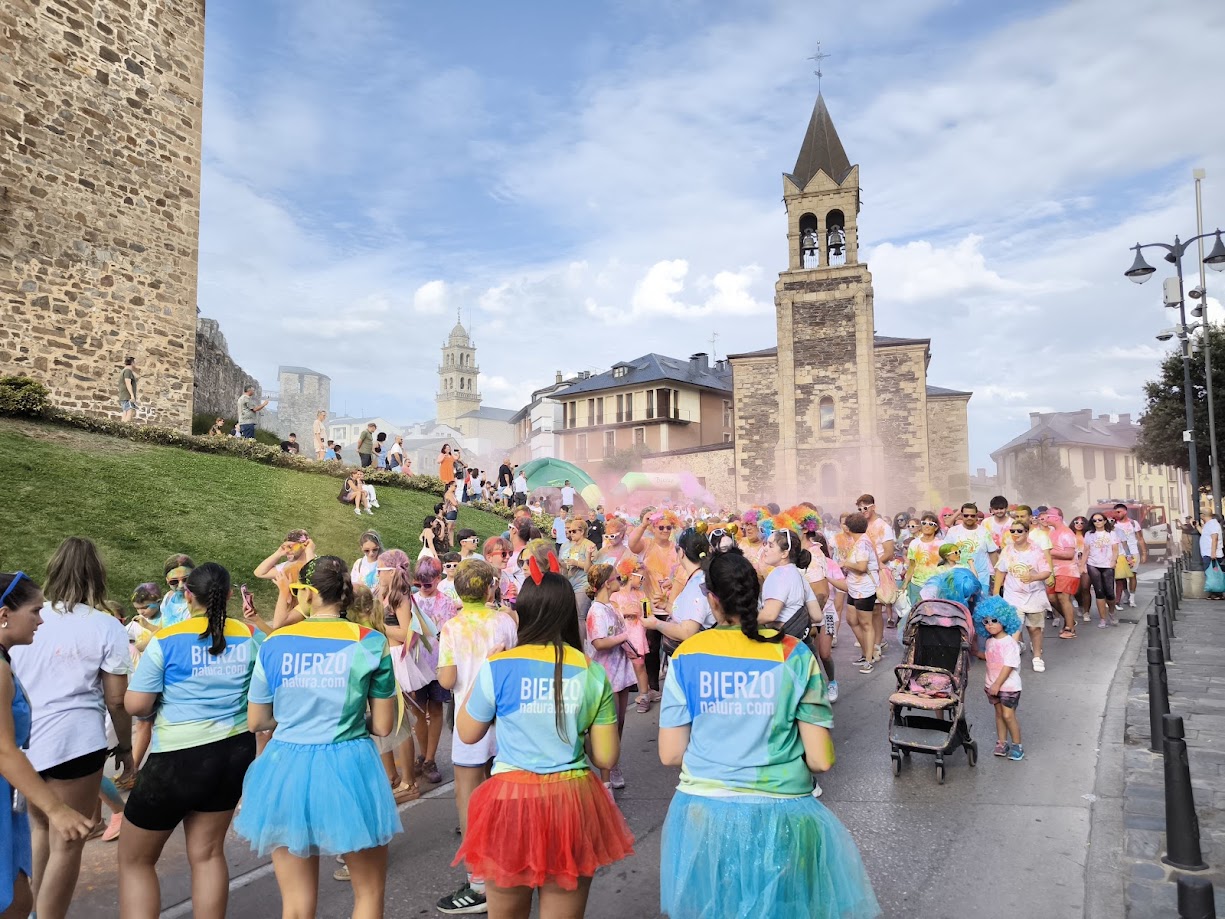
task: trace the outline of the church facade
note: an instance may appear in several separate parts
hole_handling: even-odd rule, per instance
[[[860,493],[871,492],[882,510],[951,506],[969,498],[968,393],[927,384],[932,340],[876,335],[871,274],[859,259],[857,221],[860,208],[860,167],[849,162],[822,97],[818,96],[794,171],[782,177],[787,220],[788,267],[779,275],[775,298],[778,347],[731,356],[735,418],[734,457],[736,505],[808,500],[830,509],[849,509]]]
[[[514,444],[515,428],[512,421],[517,411],[483,406],[478,384],[479,368],[476,362],[476,348],[468,332],[458,319],[442,349],[434,424],[447,426],[463,434],[463,449],[490,463],[498,463]]]

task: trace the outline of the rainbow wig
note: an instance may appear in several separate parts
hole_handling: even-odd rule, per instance
[[[641,566],[639,560],[631,554],[627,553],[616,565],[616,570],[620,577],[627,581]]]
[[[821,516],[812,508],[805,505],[799,505],[788,510],[786,514],[795,520],[801,533],[812,533],[819,532],[822,528]]]
[[[741,522],[746,525],[760,526],[762,519],[768,516],[768,511],[760,507],[753,507],[744,511],[741,516]]]
[[[802,535],[799,522],[788,512],[785,511],[773,516],[770,521],[772,525],[771,529],[771,533],[786,529],[790,530],[797,536]]]
[[[673,527],[674,531],[678,531],[682,529],[682,522],[677,514],[669,509],[660,509],[651,513],[648,518],[648,522],[653,528],[663,522],[669,524]]]
[[[1019,631],[1021,627],[1021,618],[1015,608],[1000,597],[990,596],[982,599],[976,604],[973,613],[973,620],[976,632],[982,640],[991,637],[986,628],[985,620],[989,618],[998,620],[1006,633],[1012,635]]]

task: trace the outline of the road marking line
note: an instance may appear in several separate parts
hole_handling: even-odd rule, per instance
[[[230,879],[229,890],[231,894],[272,874],[274,870],[271,861]],[[454,781],[449,781],[423,794],[418,799],[399,804],[396,810],[403,812],[427,800],[440,797],[454,789]],[[179,919],[192,915],[192,902],[190,898],[164,909],[160,914],[160,919]]]

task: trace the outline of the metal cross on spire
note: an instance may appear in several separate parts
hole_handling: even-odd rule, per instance
[[[817,45],[817,53],[807,59],[816,62],[816,69],[814,73],[818,78],[818,91],[821,92],[821,79],[823,75],[821,67],[822,61],[832,56],[821,51],[821,44],[818,40]]]

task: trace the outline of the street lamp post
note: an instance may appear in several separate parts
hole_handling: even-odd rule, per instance
[[[1192,312],[1192,316],[1202,316],[1204,325],[1205,349],[1205,383],[1208,413],[1210,478],[1213,501],[1213,517],[1221,513],[1221,489],[1220,466],[1216,433],[1211,346],[1211,324],[1208,312],[1205,265],[1201,183],[1205,177],[1205,170],[1198,168],[1192,171],[1195,184],[1197,220],[1199,270],[1199,286],[1190,292],[1190,296],[1201,301]]]
[[[1185,298],[1182,268],[1182,259],[1190,245],[1208,236],[1215,236],[1215,241],[1212,250],[1202,261],[1217,271],[1225,270],[1225,243],[1222,239],[1222,232],[1219,228],[1213,233],[1201,234],[1185,241],[1176,236],[1172,244],[1159,243],[1141,244],[1132,247],[1136,254],[1133,264],[1124,274],[1135,283],[1145,283],[1157,270],[1143,259],[1142,250],[1148,248],[1159,248],[1166,251],[1165,260],[1175,265],[1178,283],[1178,304],[1180,319],[1179,337],[1181,341],[1184,376],[1184,396],[1187,430],[1185,436],[1188,446],[1193,512],[1193,520],[1198,524],[1201,519],[1198,462],[1196,445],[1190,365],[1191,343],[1186,321]],[[1193,552],[1193,564],[1197,558]]]

